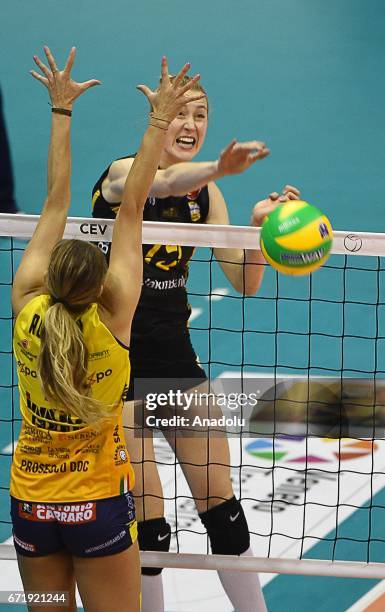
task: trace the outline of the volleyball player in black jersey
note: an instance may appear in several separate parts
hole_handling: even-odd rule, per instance
[[[158,171],[144,209],[144,220],[192,223],[229,224],[226,202],[214,181],[222,176],[244,172],[255,162],[270,154],[264,143],[257,141],[243,143],[231,142],[216,162],[190,162],[203,146],[208,122],[208,97],[201,100],[188,102],[169,127]],[[163,378],[206,379],[206,374],[197,361],[187,326],[190,313],[185,286],[189,261],[193,253],[193,247],[177,246],[143,245],[144,268],[142,293],[132,326],[130,353],[132,368],[132,381],[139,378]],[[227,440],[223,437],[203,438],[198,436],[194,439],[179,437],[173,440],[169,437],[194,497],[199,515],[208,533],[213,554],[251,554],[248,526],[240,503],[234,496],[230,476],[230,460]],[[168,551],[170,541],[170,528],[164,517],[162,488],[156,466],[152,438],[136,439],[128,428],[126,440],[136,472],[136,507],[139,524],[139,545],[142,550]],[[260,252],[216,248],[214,254],[234,288],[241,293],[252,296],[258,289],[263,276],[264,260]],[[119,207],[124,182],[135,155],[130,155],[113,162],[100,177],[93,190],[93,217],[114,218]],[[219,576],[226,592],[237,612],[253,612],[266,610],[257,574],[219,571]],[[163,610],[161,568],[143,568],[142,573],[143,612],[159,612]],[[299,191],[287,185],[280,194],[274,193],[253,207],[251,225],[260,226],[264,217],[285,199],[298,199]],[[131,426],[130,411],[126,411],[126,425]],[[147,89],[146,94],[150,101],[154,93]],[[199,83],[193,89],[205,92]],[[101,244],[101,248],[108,252],[108,244]]]

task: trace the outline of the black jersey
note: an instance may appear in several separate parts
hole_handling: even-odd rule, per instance
[[[186,322],[189,316],[190,310],[187,299],[185,285],[188,275],[188,264],[194,252],[194,247],[173,245],[143,244],[143,286],[140,300],[134,322],[135,328],[139,323],[142,310],[152,311],[154,319],[165,316],[169,319],[176,317],[176,321]],[[144,208],[143,219],[147,221],[155,221],[189,223],[205,223],[209,210],[209,198],[207,185],[201,189],[183,196],[162,198],[148,197]],[[104,198],[102,192],[102,184],[109,171],[109,166],[103,173],[95,185],[92,192],[93,212],[93,217],[100,218],[115,218],[120,204],[110,204]],[[109,249],[109,245],[102,242],[101,247],[107,255]],[[126,159],[135,155],[131,155],[119,159]]]

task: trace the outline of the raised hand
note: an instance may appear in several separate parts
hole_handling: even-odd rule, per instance
[[[234,139],[221,153],[218,162],[218,170],[221,174],[226,175],[242,173],[258,160],[264,158],[271,153],[264,142],[254,141],[239,143]]]
[[[58,69],[54,58],[48,46],[44,46],[44,51],[49,65],[49,69],[36,54],[33,58],[36,64],[40,69],[44,76],[33,70],[30,71],[31,75],[37,80],[41,82],[48,90],[51,101],[53,107],[62,109],[71,110],[75,99],[77,98],[89,88],[100,84],[100,81],[93,79],[80,83],[76,82],[71,79],[71,70],[74,62],[76,51],[75,47],[72,47],[65,66],[63,70]]]
[[[253,209],[251,221],[251,225],[258,227],[261,226],[266,216],[267,216],[276,208],[287,200],[300,200],[300,192],[297,188],[290,185],[286,185],[280,194],[277,192],[272,192],[267,199],[261,201],[256,204]]]
[[[186,95],[200,78],[199,74],[195,76],[186,84],[182,85],[183,79],[190,67],[190,63],[186,63],[177,75],[171,80],[168,70],[167,58],[163,56],[161,66],[161,80],[159,88],[153,91],[145,85],[138,85],[136,88],[146,96],[150,103],[152,112],[151,114],[154,119],[159,119],[169,123],[175,118],[180,110],[186,103],[202,99],[206,96],[201,91],[195,95],[192,94]]]

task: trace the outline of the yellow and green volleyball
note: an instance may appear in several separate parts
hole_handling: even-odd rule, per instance
[[[302,275],[309,274],[323,265],[329,257],[333,239],[333,231],[329,220],[320,210],[304,201],[295,200],[287,202],[279,206],[267,216],[262,225],[260,244],[263,255],[269,264],[281,273],[293,275]]]

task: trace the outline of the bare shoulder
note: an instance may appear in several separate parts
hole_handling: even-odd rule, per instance
[[[115,315],[107,308],[102,304],[98,304],[98,313],[100,321],[104,324],[113,336],[121,343],[128,346],[130,342],[131,326],[131,321],[132,317],[125,315],[121,312],[119,316]]]
[[[134,160],[134,158],[125,158],[114,161],[111,165],[109,170],[108,177],[110,181],[114,181],[119,180],[126,177],[130,170]]]
[[[111,204],[120,203],[122,197],[124,186],[127,176],[129,173],[134,160],[134,158],[126,158],[124,159],[116,160],[111,165],[108,173],[102,184],[102,190],[104,198]]]

